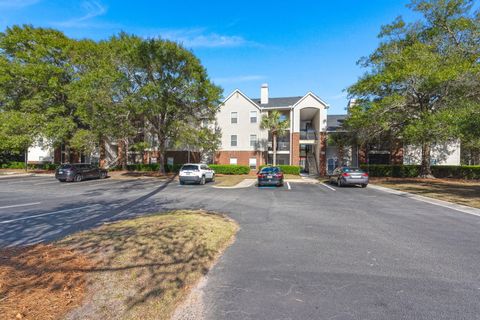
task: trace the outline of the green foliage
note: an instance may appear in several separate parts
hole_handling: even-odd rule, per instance
[[[387,177],[410,178],[418,177],[421,169],[420,165],[362,165],[359,167],[368,172],[371,177]],[[434,177],[439,178],[475,179],[480,179],[480,166],[432,166],[432,173]]]
[[[238,175],[249,174],[251,169],[247,166],[237,165],[222,165],[212,164],[208,166],[214,170],[216,174],[234,175]]]
[[[290,126],[288,121],[286,120],[281,121],[281,113],[276,110],[269,112],[267,116],[263,116],[260,125],[261,128],[267,130],[271,133],[273,141],[272,140],[273,154],[273,164],[276,165],[276,156],[277,152],[276,148],[278,136],[283,136],[286,132]]]
[[[35,169],[42,170],[54,170],[58,167],[57,166],[56,164],[49,163],[46,163],[42,164],[29,164],[28,167],[29,170],[37,170]],[[3,169],[25,169],[25,162],[12,161],[11,162],[5,163],[0,163],[0,168]]]
[[[349,110],[350,115],[345,124],[346,128],[358,132],[360,139],[366,142],[372,138],[388,135],[400,137],[407,143],[422,145],[422,169],[419,175],[426,176],[430,174],[430,145],[460,136],[465,129],[459,130],[458,124],[459,112],[468,104],[480,105],[480,65],[480,29],[479,14],[471,12],[473,1],[469,0],[414,0],[409,7],[423,15],[423,19],[409,25],[399,18],[391,24],[383,27],[380,36],[382,41],[378,48],[368,57],[361,60],[359,64],[370,70],[348,89],[350,96],[358,98],[356,105]]]
[[[290,165],[277,165],[282,171],[285,174],[300,175],[300,174],[302,167],[298,166]],[[261,169],[265,167],[267,167],[267,165],[263,165],[259,167]]]

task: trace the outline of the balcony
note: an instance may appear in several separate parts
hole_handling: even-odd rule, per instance
[[[277,141],[277,151],[289,151],[290,149],[290,142],[287,142]],[[273,143],[274,142],[270,141],[268,143],[268,151],[273,151],[273,146],[272,148]]]
[[[301,130],[300,133],[300,140],[317,140],[317,135],[316,131],[310,130]]]

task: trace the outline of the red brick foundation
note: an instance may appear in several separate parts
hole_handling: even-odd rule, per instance
[[[327,162],[326,158],[327,138],[327,134],[324,132],[320,132],[319,135],[319,140],[318,144],[319,150],[319,155],[318,159],[319,163],[319,175],[322,176],[326,176],[327,174]]]
[[[265,164],[265,160],[266,152],[258,151],[219,151],[216,155],[215,164],[230,164],[230,158],[237,158],[237,165],[244,165],[249,166],[249,158],[257,158],[257,167]]]
[[[300,142],[299,144],[300,138],[300,133],[292,133],[291,145],[292,159],[291,165],[295,165],[298,166],[300,162]]]

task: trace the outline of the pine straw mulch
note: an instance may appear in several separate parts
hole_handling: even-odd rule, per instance
[[[0,248],[0,314],[2,319],[59,319],[72,309],[79,306],[85,295],[86,287],[86,271],[92,267],[92,263],[83,256],[70,250],[50,245],[39,244],[31,246],[11,248]]]

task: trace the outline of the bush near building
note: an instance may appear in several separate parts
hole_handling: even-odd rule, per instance
[[[420,172],[420,165],[361,165],[362,169],[368,172],[371,177],[387,177],[410,178],[415,178],[419,176]],[[480,166],[431,166],[432,174],[437,178],[444,178],[467,179],[480,179]]]
[[[221,165],[213,164],[208,166],[214,170],[216,174],[234,175],[238,175],[249,174],[251,169],[247,166],[237,165]]]
[[[285,174],[300,175],[301,169],[301,167],[300,166],[288,165],[277,165],[282,171]],[[261,169],[264,167],[266,167],[266,165],[263,165],[259,167]]]

